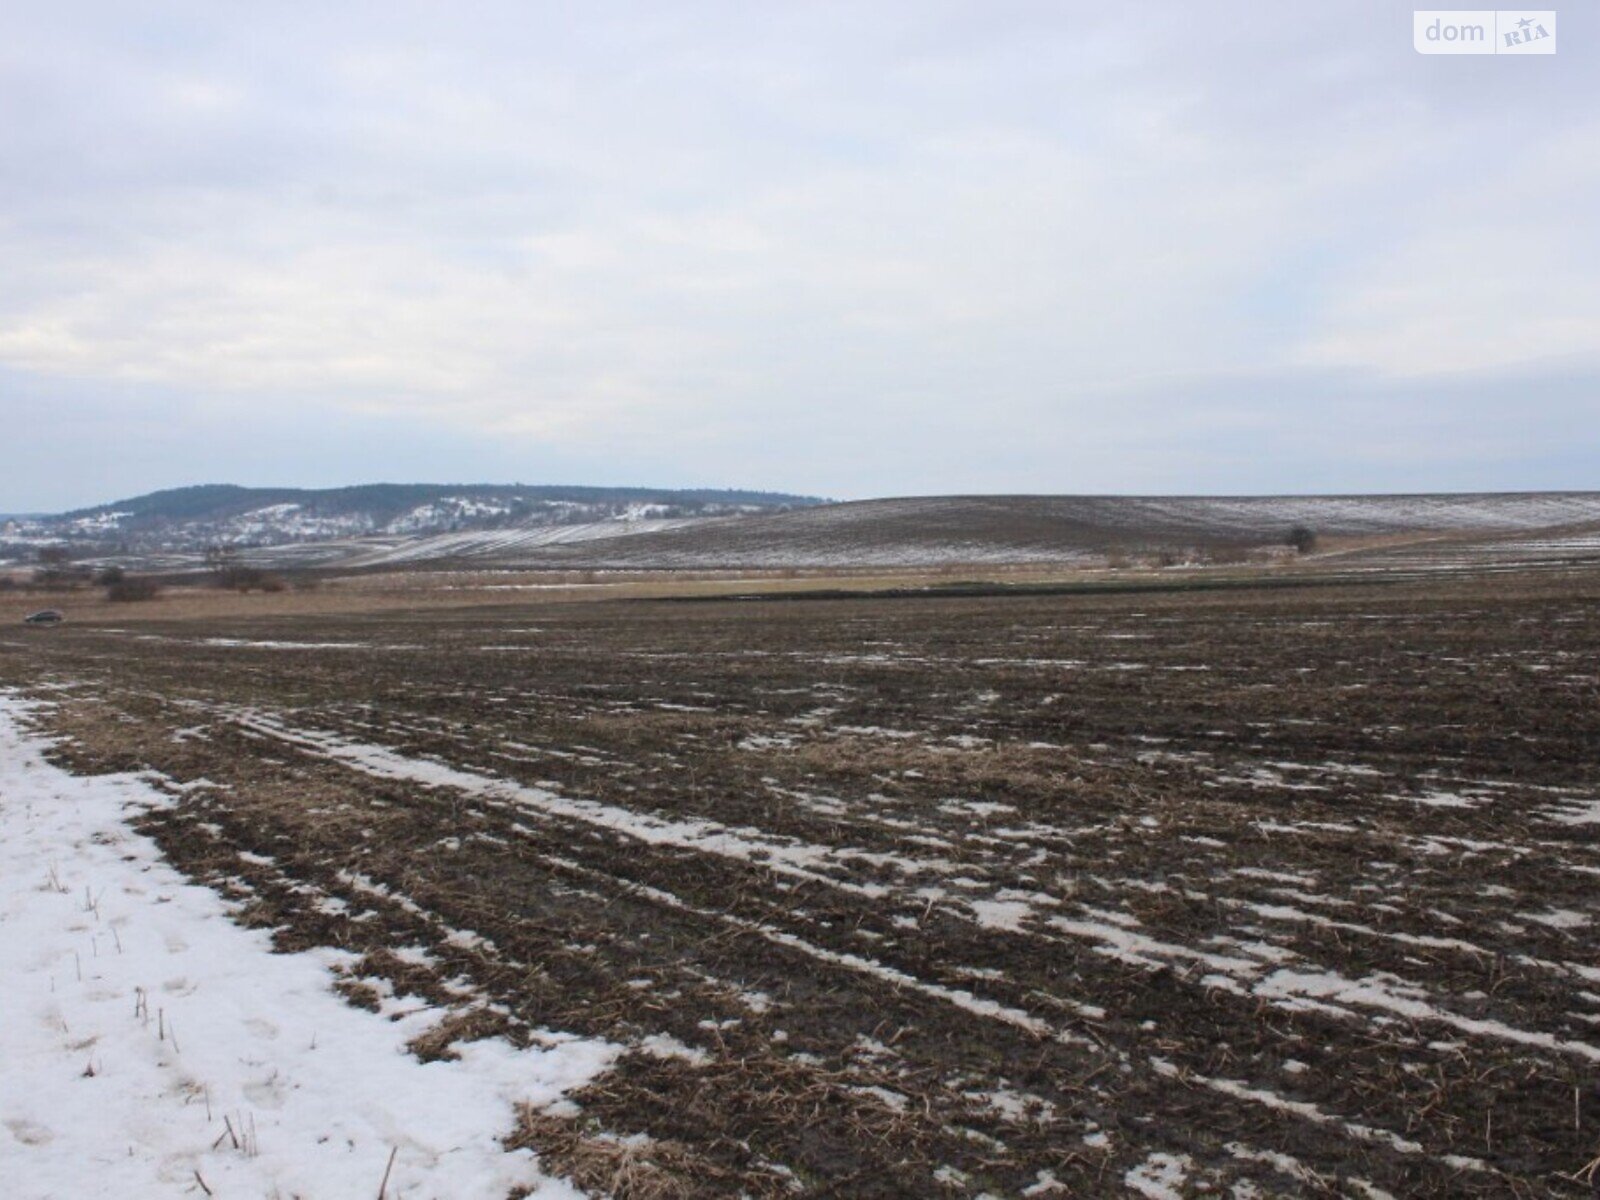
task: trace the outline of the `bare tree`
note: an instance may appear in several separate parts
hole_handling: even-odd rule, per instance
[[[71,552],[66,546],[44,546],[37,551],[39,565],[34,574],[36,584],[47,587],[64,587],[73,585],[88,577],[87,568],[72,568],[71,563]]]
[[[241,564],[235,547],[220,543],[208,546],[204,553],[204,560],[213,577],[213,582],[217,587],[245,591],[252,585],[258,572]]]

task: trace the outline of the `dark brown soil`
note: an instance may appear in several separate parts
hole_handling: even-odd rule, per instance
[[[344,989],[358,1003],[383,984],[453,1012],[417,1052],[448,1056],[454,1038],[578,1033],[632,1047],[567,1113],[527,1112],[519,1136],[582,1186],[619,1195],[1116,1195],[1163,1177],[1181,1194],[1223,1193],[1247,1180],[1262,1194],[1584,1195],[1600,1143],[1600,760],[1600,572],[1483,581],[1191,594],[563,605],[49,631],[0,635],[0,682],[55,700],[62,757],[78,770],[153,770],[190,788],[143,823],[180,867],[243,900],[244,919],[274,928],[283,949],[337,944],[364,956]]]

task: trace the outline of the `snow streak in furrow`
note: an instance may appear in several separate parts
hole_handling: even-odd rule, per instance
[[[345,740],[332,733],[291,728],[279,719],[254,710],[226,710],[226,715],[242,728],[367,775],[457,790],[494,804],[584,823],[645,842],[719,855],[879,899],[890,891],[878,885],[852,885],[809,868],[858,861],[890,864],[907,873],[919,867],[882,854],[769,839],[755,829],[734,830],[706,821],[674,821],[596,802],[563,797],[548,790],[405,755],[377,744]],[[1348,1005],[1380,1009],[1415,1019],[1440,1021],[1470,1033],[1600,1060],[1596,1048],[1487,1021],[1463,1019],[1418,999],[1368,981],[1349,981],[1327,973],[1279,969],[1261,978],[1276,962],[1200,950],[1152,938],[1098,910],[1080,904],[1084,921],[1055,915],[1045,924],[1069,936],[1097,942],[1099,952],[1139,965],[1162,966],[1181,960],[1210,971],[1206,981],[1294,1010],[1314,1008],[1347,1017],[1355,1015]],[[1011,1026],[1031,1036],[1083,1048],[1128,1064],[1127,1053],[1052,1024],[1035,1013],[918,977],[888,963],[856,953],[832,950],[772,925],[695,905],[668,891],[606,874],[565,858],[546,854],[544,860],[569,872],[601,880],[654,903],[747,933],[822,963],[945,1003],[978,1017]],[[1390,1131],[1352,1122],[1310,1104],[1241,1082],[1188,1073],[1161,1058],[1151,1058],[1152,1069],[1241,1102],[1263,1105],[1341,1135],[1410,1155],[1428,1154],[1421,1145]],[[1462,1169],[1489,1170],[1477,1160],[1444,1157],[1439,1160]],[[1254,983],[1253,989],[1241,990],[1239,982]]]
[[[548,791],[434,763],[412,759],[381,746],[343,741],[331,735],[291,729],[258,713],[231,713],[236,724],[369,775],[451,788],[495,802],[515,801],[517,808],[531,807],[550,815],[578,820],[659,845],[669,845],[734,858],[877,898],[887,890],[851,885],[792,865],[751,857],[751,853],[785,851],[810,861],[841,853],[824,847],[757,842],[745,831],[735,834],[709,822],[672,822],[593,802],[567,799]],[[630,881],[619,881],[630,890],[672,907],[754,933],[810,957],[951,1003],[971,1013],[1010,1024],[1037,1036],[1093,1044],[1053,1028],[1040,1018],[965,991],[930,982],[861,955],[832,951],[770,926],[695,906],[668,892]],[[546,856],[547,860],[573,872],[597,874],[569,860]],[[876,862],[887,856],[846,850],[842,854]]]
[[[1149,1063],[1160,1075],[1211,1090],[1219,1094],[1294,1115],[1313,1124],[1335,1128],[1357,1140],[1385,1146],[1400,1153],[1411,1155],[1422,1155],[1427,1152],[1420,1144],[1389,1131],[1349,1121],[1328,1112],[1309,1102],[1292,1100],[1268,1089],[1258,1088],[1239,1081],[1207,1076],[1182,1070],[1168,1060],[1153,1057]],[[1455,1168],[1479,1171],[1492,1171],[1490,1167],[1479,1159],[1451,1154],[1440,1159]]]
[[[1499,1021],[1461,1016],[1428,1001],[1425,988],[1390,976],[1351,980],[1333,971],[1322,970],[1292,952],[1288,956],[1303,965],[1293,968],[1252,958],[1211,953],[1160,941],[1119,923],[1052,917],[1049,926],[1072,936],[1094,942],[1097,953],[1134,964],[1157,967],[1188,961],[1214,971],[1204,982],[1243,994],[1245,984],[1250,994],[1290,1011],[1317,1011],[1347,1019],[1359,1019],[1361,1009],[1446,1025],[1470,1035],[1517,1044],[1600,1063],[1600,1048],[1541,1032],[1517,1028]]]
[[[225,714],[239,727],[296,746],[301,750],[376,777],[403,780],[427,786],[448,787],[464,793],[605,829],[650,844],[676,847],[744,862],[875,900],[890,894],[886,886],[838,878],[816,868],[847,867],[852,863],[891,867],[904,875],[932,871],[937,867],[906,858],[851,847],[831,847],[767,837],[755,829],[731,829],[710,821],[666,819],[594,801],[565,797],[549,790],[435,762],[408,757],[380,745],[347,741],[331,733],[291,728],[258,712],[232,709]]]

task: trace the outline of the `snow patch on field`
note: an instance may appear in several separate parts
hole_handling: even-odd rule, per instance
[[[1584,913],[1562,908],[1551,908],[1543,912],[1525,912],[1517,914],[1521,918],[1556,929],[1567,930],[1585,927],[1591,923],[1590,917]]]
[[[24,730],[25,702],[0,693],[0,1010],[0,1174],[9,1200],[114,1194],[123,1200],[206,1192],[224,1196],[374,1196],[390,1163],[386,1195],[426,1200],[503,1195],[521,1186],[546,1199],[579,1195],[567,1184],[542,1176],[531,1153],[503,1149],[518,1104],[548,1105],[603,1071],[618,1051],[606,1043],[551,1036],[545,1048],[520,1050],[499,1039],[461,1045],[459,1061],[422,1063],[405,1046],[439,1016],[424,1010],[392,1021],[345,1004],[332,990],[334,953],[274,955],[266,933],[236,927],[216,893],[187,883],[127,821],[129,814],[170,802],[147,781],[131,776],[75,777],[46,762],[43,741]]]
[[[1399,797],[1417,804],[1430,807],[1467,809],[1477,806],[1475,801],[1459,794],[1434,790],[1409,796]]]
[[[967,902],[977,922],[986,928],[1010,931],[1021,930],[1025,921],[1034,911],[1030,902],[1014,900],[972,900]]]
[[[1186,1155],[1173,1155],[1165,1153],[1152,1153],[1144,1162],[1124,1173],[1124,1183],[1129,1189],[1151,1200],[1181,1200],[1183,1193],[1182,1188],[1193,1165],[1192,1160]]]
[[[1544,819],[1555,823],[1572,826],[1600,824],[1600,800],[1578,800],[1560,804],[1545,812]]]
[[[200,640],[200,644],[211,646],[239,648],[314,650],[361,650],[374,648],[369,643],[355,642],[313,642],[270,640],[255,640],[220,637],[209,637]],[[413,649],[417,647],[392,647],[398,649]]]

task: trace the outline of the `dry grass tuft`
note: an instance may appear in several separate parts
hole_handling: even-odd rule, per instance
[[[432,1028],[412,1040],[407,1047],[422,1061],[453,1061],[459,1058],[456,1043],[477,1041],[506,1034],[513,1023],[503,1014],[480,1006],[453,1012]]]
[[[508,1141],[508,1148],[535,1150],[547,1170],[566,1176],[583,1191],[620,1200],[691,1200],[717,1190],[706,1176],[709,1165],[703,1157],[678,1142],[619,1138],[582,1131],[575,1120],[552,1115],[530,1106],[522,1107],[517,1130]]]

